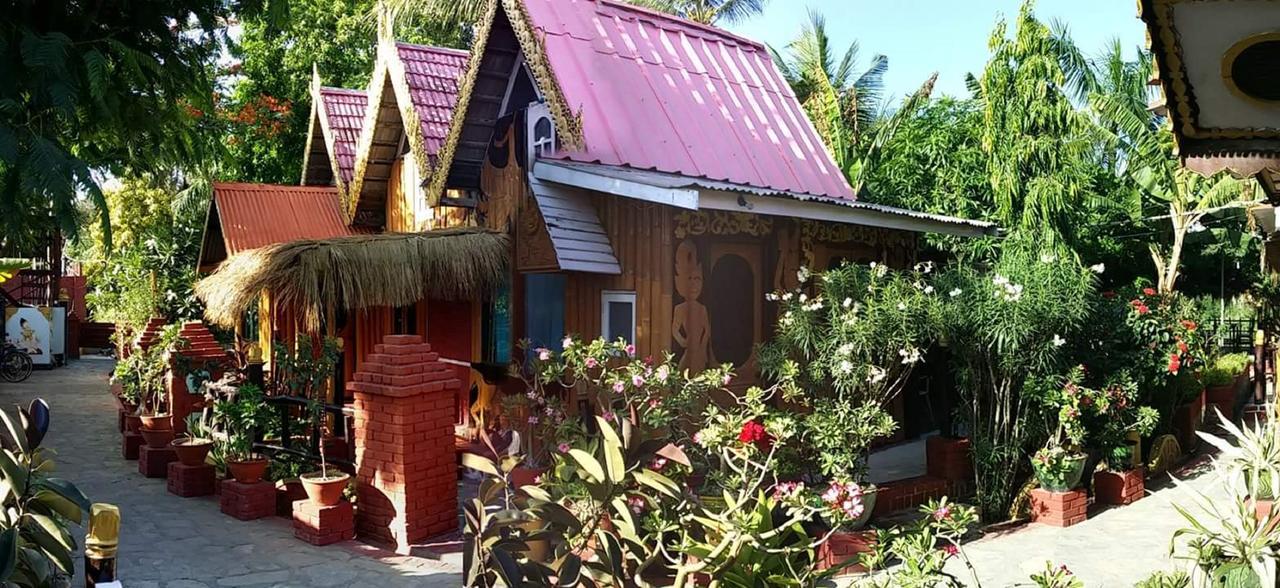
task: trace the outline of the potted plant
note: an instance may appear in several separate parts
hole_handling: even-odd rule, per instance
[[[344,491],[347,487],[350,476],[344,472],[333,470],[327,464],[325,445],[320,444],[320,471],[302,474],[299,478],[310,501],[321,506],[332,506],[337,504],[341,501]]]
[[[310,501],[323,506],[333,506],[340,501],[350,476],[344,472],[332,470],[327,463],[327,449],[323,439],[326,428],[326,416],[324,410],[327,391],[338,359],[338,342],[330,337],[323,341],[319,349],[315,348],[310,337],[298,336],[293,353],[282,344],[277,344],[273,350],[274,362],[272,376],[272,383],[276,393],[306,399],[307,423],[320,456],[320,471],[301,474],[299,478]]]
[[[186,431],[181,438],[173,440],[171,444],[176,453],[179,460],[183,465],[192,466],[198,466],[204,464],[208,455],[213,447],[213,441],[209,436],[201,413],[192,413],[185,419]]]
[[[1032,468],[1041,487],[1051,492],[1067,492],[1076,488],[1081,481],[1087,456],[1080,452],[1071,450],[1060,445],[1053,444],[1042,448],[1031,458]]]
[[[225,456],[227,469],[232,477],[238,482],[249,484],[261,481],[269,462],[254,450],[254,441],[257,433],[267,418],[266,406],[261,388],[254,384],[243,384],[235,391],[234,395],[217,401],[214,406],[215,418],[223,425],[225,436],[221,453]]]
[[[1221,451],[1215,461],[1227,474],[1229,480],[1236,490],[1243,493],[1259,519],[1266,517],[1277,518],[1280,514],[1275,509],[1276,494],[1280,487],[1280,428],[1274,420],[1247,427],[1241,427],[1223,419],[1221,426],[1235,440],[1234,444],[1223,438],[1201,431],[1198,436]]]
[[[1280,530],[1273,513],[1260,518],[1249,501],[1233,491],[1225,501],[1219,498],[1211,499],[1180,482],[1175,477],[1174,481],[1191,495],[1198,512],[1194,514],[1178,503],[1172,504],[1189,526],[1176,530],[1171,544],[1175,546],[1184,538],[1187,552],[1180,556],[1194,562],[1192,585],[1257,587],[1273,585],[1276,574],[1276,557],[1274,546],[1280,542]]]

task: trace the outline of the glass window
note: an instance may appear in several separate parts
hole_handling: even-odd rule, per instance
[[[602,307],[601,334],[606,340],[611,341],[621,338],[630,343],[635,343],[635,308],[636,296],[634,292],[606,291],[602,293]]]
[[[512,344],[511,321],[511,295],[510,278],[503,282],[485,303],[485,310],[482,314],[482,336],[483,358],[485,362],[505,364],[509,362]]]
[[[564,307],[566,276],[562,274],[525,274],[524,279],[525,336],[530,340],[531,348],[544,347],[558,351],[562,349],[562,341],[565,335],[564,328]]]

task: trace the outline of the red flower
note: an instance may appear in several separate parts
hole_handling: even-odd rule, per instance
[[[1178,341],[1177,346],[1180,352],[1184,354],[1188,352],[1188,347],[1185,342]]]
[[[1153,296],[1156,294],[1156,290],[1152,288],[1148,287],[1142,290],[1143,294],[1147,296]]]
[[[750,444],[757,443],[764,440],[766,435],[764,427],[752,419],[744,423],[738,437],[738,441],[745,444]]]
[[[1184,320],[1180,322],[1186,330],[1194,332],[1197,328],[1198,324],[1193,321],[1189,320]]]
[[[1136,309],[1139,315],[1145,315],[1150,311],[1148,306],[1144,304],[1137,306]]]
[[[1171,354],[1168,366],[1168,371],[1173,374],[1177,374],[1181,367],[1181,357],[1177,354]]]

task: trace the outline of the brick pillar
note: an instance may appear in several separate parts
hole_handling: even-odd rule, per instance
[[[455,416],[454,395],[462,386],[453,369],[442,362],[420,336],[390,335],[377,345],[347,386],[354,399],[355,436],[358,489],[356,531],[362,539],[394,546],[398,553],[407,554],[411,545],[432,536],[458,530],[456,458],[453,437]]]
[[[1126,505],[1141,499],[1145,493],[1144,479],[1146,470],[1140,468],[1121,472],[1105,471],[1100,471],[1094,474],[1093,490],[1096,501],[1103,504],[1114,505]]]
[[[165,327],[165,320],[160,317],[153,317],[148,321],[136,340],[137,345],[145,350],[155,343],[164,327]]]
[[[205,325],[200,320],[183,323],[180,329],[180,336],[186,344],[170,356],[169,370],[166,379],[166,388],[169,400],[169,408],[173,418],[173,426],[176,436],[186,432],[185,420],[188,415],[203,408],[204,400],[202,395],[188,390],[187,381],[188,372],[180,369],[181,362],[177,356],[181,355],[192,370],[212,368],[212,363],[226,360],[226,352],[216,341]],[[210,378],[215,379],[221,377],[222,370],[220,365],[218,369],[210,369]]]
[[[1031,491],[1030,497],[1031,503],[1031,521],[1058,527],[1068,527],[1082,522],[1087,519],[1088,498],[1083,488],[1065,492],[1050,492],[1044,489],[1038,488]]]

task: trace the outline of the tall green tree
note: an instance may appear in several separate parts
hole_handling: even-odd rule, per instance
[[[672,14],[696,22],[709,25],[740,22],[761,14],[768,0],[631,0],[632,3]]]
[[[131,170],[161,168],[203,157],[208,144],[202,140],[201,121],[190,116],[190,110],[210,109],[214,86],[208,65],[221,49],[227,20],[237,14],[260,14],[263,4],[257,0],[159,0],[124,4],[95,0],[72,2],[13,0],[0,5],[0,152],[0,246],[23,247],[43,239],[56,230],[73,236],[78,230],[76,201],[81,195],[96,205],[92,211],[109,238],[109,228],[97,171],[123,175]]]
[[[1034,0],[1024,2],[1014,23],[1012,37],[1006,20],[998,20],[990,40],[991,55],[980,77],[973,81],[984,113],[982,140],[987,159],[987,172],[996,219],[1005,227],[1036,235],[1049,241],[1071,240],[1074,213],[1084,208],[1090,194],[1089,154],[1094,147],[1088,120],[1071,103],[1068,69],[1063,66],[1071,58],[1073,46],[1065,35],[1057,34],[1034,16]]]
[[[1165,227],[1149,239],[1148,250],[1153,264],[1157,290],[1166,294],[1174,291],[1181,273],[1182,263],[1189,234],[1203,228],[1203,223],[1209,215],[1221,210],[1240,207],[1256,198],[1254,182],[1237,180],[1224,173],[1213,177],[1205,177],[1185,169],[1173,155],[1173,138],[1164,119],[1147,110],[1151,92],[1144,82],[1151,77],[1150,59],[1140,52],[1138,60],[1125,61],[1120,45],[1114,42],[1092,63],[1089,79],[1089,102],[1098,119],[1098,126],[1108,140],[1104,154],[1109,167],[1136,187],[1135,197],[1125,201],[1131,217],[1140,222],[1152,220]]]
[[[229,155],[220,174],[240,180],[274,183],[297,183],[300,173],[309,123],[310,89],[313,67],[317,67],[325,85],[361,89],[367,88],[376,56],[376,0],[289,0],[289,17],[281,26],[265,16],[244,19],[242,37],[233,47],[233,54],[239,61],[230,97],[221,112],[230,128],[225,142]],[[469,39],[467,26],[422,18],[399,18],[396,33],[400,41],[467,49]]]

